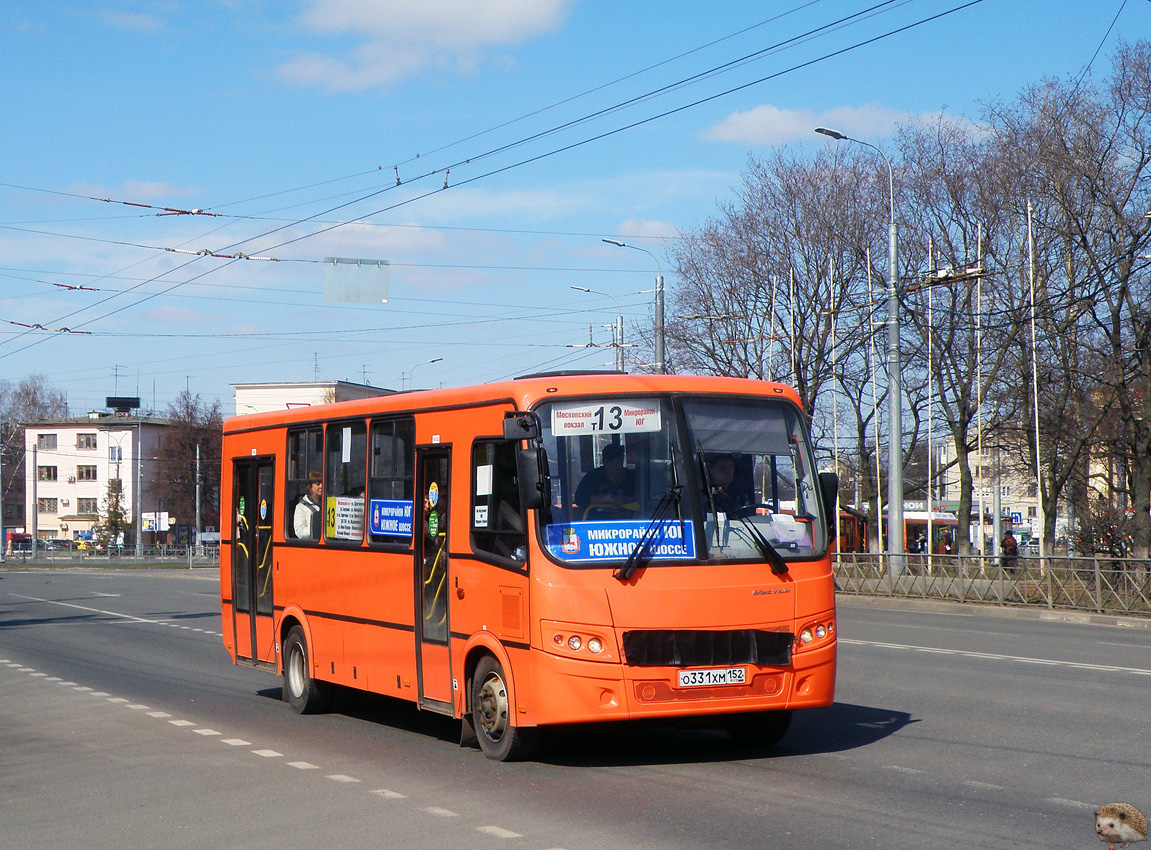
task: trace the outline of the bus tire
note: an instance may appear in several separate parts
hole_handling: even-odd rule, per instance
[[[539,729],[517,726],[513,724],[514,714],[509,696],[506,676],[499,662],[489,654],[479,660],[472,679],[471,700],[472,722],[480,748],[488,758],[498,761],[513,761],[531,757],[539,741]]]
[[[307,645],[303,629],[298,625],[291,628],[283,644],[283,698],[296,713],[303,714],[319,713],[327,710],[331,703],[332,689],[330,684],[311,678]]]
[[[725,723],[725,727],[733,742],[739,746],[758,747],[766,747],[776,744],[788,730],[792,717],[792,710],[771,710],[738,714],[728,717]]]

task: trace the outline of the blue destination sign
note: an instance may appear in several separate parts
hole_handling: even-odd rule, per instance
[[[552,556],[564,562],[575,563],[614,562],[628,559],[650,524],[648,520],[608,521],[557,523],[549,524],[545,529],[546,548]],[[695,539],[691,521],[665,520],[653,532],[645,556],[654,560],[689,560],[696,558]]]
[[[413,502],[409,500],[372,499],[370,514],[370,533],[375,535],[411,537],[413,530]]]

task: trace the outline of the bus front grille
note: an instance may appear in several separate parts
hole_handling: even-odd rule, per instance
[[[787,631],[769,631],[758,629],[735,630],[639,630],[623,632],[624,659],[629,666],[660,666],[669,667],[722,666],[740,664],[754,664],[772,666],[785,666],[790,664],[794,635]]]

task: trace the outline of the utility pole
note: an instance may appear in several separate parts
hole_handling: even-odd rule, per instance
[[[195,543],[197,551],[202,555],[202,546],[200,545],[201,533],[201,489],[200,454],[200,444],[196,443],[195,468]]]

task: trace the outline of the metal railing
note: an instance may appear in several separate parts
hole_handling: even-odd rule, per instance
[[[845,553],[835,556],[834,569],[837,591],[844,594],[929,599],[1011,606],[1037,606],[1047,608],[1112,614],[1151,616],[1151,561],[1102,555],[1091,557],[1020,557],[1010,565],[993,556],[965,555],[904,555],[905,572],[897,578],[888,571],[886,554]]]
[[[219,546],[191,546],[162,545],[143,548],[139,557],[133,547],[110,547],[103,549],[55,549],[17,550],[6,553],[3,560],[3,567],[16,568],[20,566],[43,567],[70,567],[122,566],[135,567],[154,565],[167,566],[210,567],[219,565]]]

